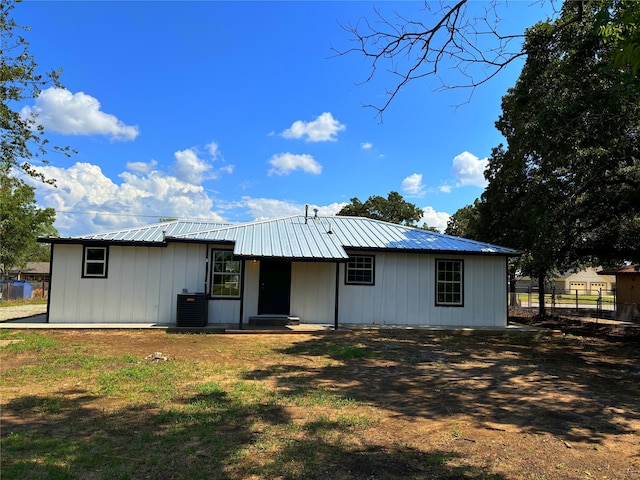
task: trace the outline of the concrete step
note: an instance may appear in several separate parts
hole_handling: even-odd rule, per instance
[[[249,326],[276,326],[299,325],[300,323],[300,318],[296,316],[284,315],[259,315],[255,316],[249,316]]]

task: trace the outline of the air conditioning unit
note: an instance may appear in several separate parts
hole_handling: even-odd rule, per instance
[[[177,309],[176,322],[178,327],[205,327],[208,323],[208,299],[206,293],[180,293],[177,298]]]

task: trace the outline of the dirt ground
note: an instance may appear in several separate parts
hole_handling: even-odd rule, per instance
[[[308,384],[323,385],[345,397],[356,397],[367,403],[367,414],[377,420],[362,432],[343,471],[360,472],[351,478],[598,479],[640,479],[640,344],[636,333],[561,319],[540,321],[525,316],[518,321],[562,329],[564,336],[530,338],[475,336],[435,336],[415,331],[356,332],[315,335],[169,335],[163,332],[74,330],[56,332],[56,339],[69,346],[82,345],[85,352],[119,355],[128,354],[144,358],[153,352],[163,352],[172,360],[190,361],[205,366],[242,366],[250,378],[267,382],[276,389],[285,389],[291,372]],[[318,352],[325,352],[329,344],[361,345],[377,353],[371,357],[349,359],[330,368],[318,362]],[[448,465],[465,465],[464,476],[442,469],[430,476],[420,463],[426,453],[441,452]],[[13,428],[46,423],[46,419],[3,408],[3,423]],[[2,372],[32,361],[27,355],[2,356]],[[3,393],[2,407],[12,398],[34,393],[27,384],[23,389],[10,388]],[[287,357],[254,354],[257,343],[287,353]],[[304,417],[306,409],[291,407],[288,413],[293,420]],[[92,408],[115,408],[96,397]],[[492,476],[471,475],[476,467],[478,472],[492,472]]]

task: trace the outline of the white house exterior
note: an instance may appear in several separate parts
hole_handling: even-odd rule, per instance
[[[70,238],[48,238],[39,240],[52,244],[51,277],[48,317],[50,323],[130,323],[177,324],[179,296],[184,292],[203,292],[208,306],[208,324],[248,325],[250,319],[262,315],[298,316],[301,323],[346,324],[467,326],[505,326],[507,321],[507,257],[518,253],[510,249],[360,217],[293,217],[234,225],[186,222],[173,222],[104,234]]]

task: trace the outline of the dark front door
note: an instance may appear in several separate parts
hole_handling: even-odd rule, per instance
[[[290,311],[291,262],[283,261],[260,261],[260,287],[258,305],[258,314],[273,314],[288,315]]]

